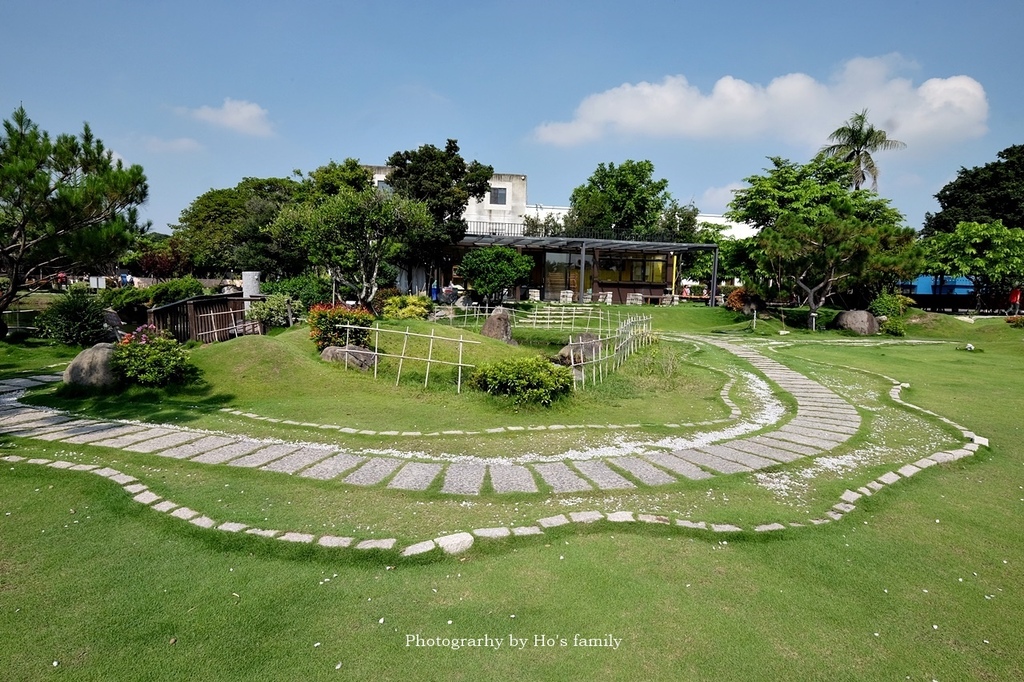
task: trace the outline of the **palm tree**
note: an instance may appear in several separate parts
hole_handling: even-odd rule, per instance
[[[823,147],[821,153],[829,157],[837,156],[853,164],[853,189],[860,189],[868,177],[871,177],[873,190],[877,189],[878,170],[871,156],[872,151],[902,149],[906,147],[905,143],[888,138],[885,131],[877,129],[867,121],[868,110],[864,108],[862,112],[853,114],[845,124],[833,132],[829,138],[834,144]]]

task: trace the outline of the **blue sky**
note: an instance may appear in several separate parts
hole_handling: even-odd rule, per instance
[[[51,133],[80,131],[83,121],[121,157],[146,169],[151,197],[142,214],[165,233],[194,198],[211,188],[232,187],[244,177],[278,177],[349,157],[379,165],[393,152],[457,138],[465,157],[493,165],[496,171],[528,175],[529,202],[567,206],[570,193],[602,162],[650,159],[676,199],[719,214],[744,177],[760,172],[774,155],[805,162],[852,113],[868,108],[871,121],[908,145],[907,150],[878,153],[879,189],[918,228],[926,212],[938,208],[933,196],[960,169],[993,161],[999,150],[1024,141],[1024,4],[1020,0],[961,2],[945,0],[718,2],[533,2],[223,2],[58,2],[8,3],[0,23],[0,118],[23,104],[30,117]]]

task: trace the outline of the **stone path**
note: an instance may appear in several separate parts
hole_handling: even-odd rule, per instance
[[[0,402],[0,433],[72,443],[77,442],[216,464],[253,467],[327,480],[345,475],[344,482],[354,485],[381,485],[404,490],[425,490],[441,477],[441,491],[457,495],[479,494],[488,478],[495,492],[539,492],[538,479],[554,493],[599,489],[612,490],[637,487],[624,473],[643,485],[662,485],[684,478],[699,480],[715,475],[757,470],[827,451],[855,434],[861,423],[858,412],[832,391],[755,352],[717,339],[708,341],[747,360],[797,400],[797,417],[769,434],[739,438],[708,446],[639,456],[626,456],[580,462],[546,462],[527,466],[504,464],[409,462],[390,457],[363,457],[337,451],[325,446],[274,443],[172,428],[77,419],[57,412],[24,406],[12,401]],[[259,528],[228,520],[217,520],[157,495],[142,482],[115,469],[66,461],[5,455],[3,461],[94,473],[117,483],[139,503],[197,526],[235,533],[242,532],[283,541],[368,550],[399,551],[403,557],[437,551],[453,555],[469,549],[476,540],[544,534],[546,530],[570,524],[611,523],[652,523],[711,533],[776,532],[804,524],[772,521],[746,526],[623,511],[584,511],[538,519],[534,525],[477,529],[416,542],[399,549],[395,538],[356,538]],[[846,490],[828,511],[810,524],[827,524],[855,510],[858,501],[934,465],[957,461],[988,445],[988,440],[937,414],[901,401],[900,390],[907,385],[893,381],[890,397],[896,402],[938,418],[960,430],[967,442],[960,448],[934,453],[884,474],[857,490]],[[0,396],[60,378],[51,376],[0,381]]]

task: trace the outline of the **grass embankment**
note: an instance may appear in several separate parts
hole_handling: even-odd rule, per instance
[[[0,630],[5,640],[4,679],[39,679],[54,673],[69,679],[369,679],[599,679],[1006,680],[1023,678],[1024,548],[1019,532],[1024,515],[1024,454],[1020,446],[1019,377],[1024,365],[1020,333],[999,321],[930,329],[925,334],[945,344],[822,344],[789,335],[773,356],[862,403],[869,434],[851,449],[900,451],[950,439],[949,429],[890,404],[885,380],[838,365],[882,373],[910,383],[903,396],[989,437],[992,447],[956,464],[933,467],[866,500],[842,522],[768,536],[721,537],[650,526],[599,524],[517,541],[480,543],[463,558],[420,564],[199,530],[136,505],[115,485],[93,476],[20,464],[0,468]],[[324,525],[332,504],[340,508],[391,507],[390,518],[412,535],[435,522],[438,534],[459,521],[459,506],[426,496],[332,491],[329,485],[247,471],[222,474],[213,467],[107,455],[98,448],[64,448],[11,440],[10,453],[120,460],[116,466],[159,469],[180,494],[195,487],[198,501],[253,515],[261,504],[274,521]],[[667,492],[657,489],[623,503],[701,513],[752,519],[770,508],[797,516],[843,487],[868,481],[886,462],[867,460],[851,469],[799,477],[812,463],[784,466],[798,484],[785,495],[769,492],[752,477],[734,476]],[[406,646],[408,635],[502,639],[501,649]],[[470,523],[486,520],[498,502],[486,496],[461,509]],[[573,646],[576,636],[621,639],[617,649]],[[597,496],[580,504],[609,510],[610,497]],[[383,513],[363,510],[361,522],[374,526]],[[523,649],[509,648],[509,636],[527,640]],[[572,507],[539,503],[552,514]],[[983,352],[955,350],[969,340]],[[675,318],[674,331],[687,331],[685,319]],[[722,313],[720,326],[737,325]],[[815,340],[844,338],[824,333]]]

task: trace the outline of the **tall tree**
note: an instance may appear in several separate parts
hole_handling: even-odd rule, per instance
[[[459,267],[459,274],[469,281],[475,291],[486,298],[488,303],[504,292],[527,280],[534,266],[534,261],[530,256],[518,253],[515,249],[505,246],[492,246],[484,248],[470,250],[464,255]]]
[[[113,260],[149,227],[138,223],[137,207],[147,200],[148,186],[141,165],[126,167],[109,152],[86,124],[78,137],[63,133],[53,139],[29,118],[23,107],[18,107],[9,121],[5,119],[0,137],[0,269],[11,281],[11,286],[0,292],[0,311],[4,310],[18,297],[25,282],[49,268],[68,268],[88,262],[92,264]]]
[[[620,165],[600,163],[586,183],[574,189],[570,198],[570,211],[565,221],[567,230],[575,233],[599,238],[642,239],[657,231],[659,220],[670,204],[671,197],[667,189],[668,181],[664,179],[654,180],[654,165],[649,161],[626,160]]]
[[[394,152],[385,163],[392,168],[386,180],[393,191],[404,197],[424,203],[432,219],[430,223],[407,235],[404,257],[411,275],[412,265],[437,266],[449,261],[452,247],[465,236],[467,228],[463,215],[470,199],[482,199],[490,189],[490,180],[494,173],[493,167],[474,161],[467,163],[462,157],[456,140],[448,139],[444,149],[428,144],[415,150]]]
[[[879,172],[872,156],[872,152],[902,149],[907,145],[899,140],[889,139],[886,132],[876,128],[867,121],[868,110],[864,109],[860,113],[856,113],[842,126],[834,131],[828,138],[834,143],[822,148],[821,153],[829,157],[837,157],[852,164],[852,185],[854,189],[860,189],[870,176],[872,189],[877,189],[877,179]]]
[[[997,220],[989,223],[962,222],[951,232],[939,232],[924,238],[922,243],[928,256],[927,274],[955,277],[966,277],[972,282],[976,296],[976,309],[980,310],[987,299],[993,308],[1005,302],[1004,295],[1024,277],[1024,231],[1007,227]]]
[[[998,160],[970,169],[961,167],[955,179],[943,187],[935,196],[941,208],[937,213],[926,213],[923,231],[924,235],[953,232],[962,222],[989,223],[999,220],[1008,228],[1024,228],[1024,145],[1014,145],[997,153]]]

